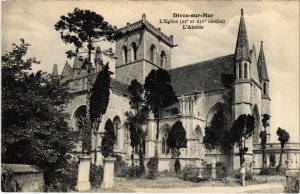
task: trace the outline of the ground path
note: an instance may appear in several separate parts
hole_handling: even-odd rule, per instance
[[[276,182],[278,183],[269,183],[263,184],[249,185],[244,187],[234,186],[229,187],[229,186],[223,186],[206,187],[208,186],[203,187],[179,188],[130,188],[135,192],[139,192],[148,193],[146,192],[153,193],[246,193],[250,192],[261,193],[271,193],[269,192],[276,193],[282,193],[284,189],[283,184]]]

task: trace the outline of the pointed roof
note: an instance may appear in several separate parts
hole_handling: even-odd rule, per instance
[[[258,63],[258,67],[259,77],[260,81],[263,80],[269,81],[267,69],[264,53],[263,46],[263,41],[261,41],[260,54],[259,52]]]
[[[52,76],[58,76],[58,71],[57,64],[54,64],[53,67]]]
[[[82,57],[78,56],[80,55],[77,55],[74,60],[73,67],[73,69],[79,69],[80,71],[83,61]]]
[[[250,55],[248,41],[246,28],[245,24],[244,17],[243,9],[241,9],[241,16],[240,21],[238,34],[236,46],[235,55],[235,60],[238,61],[242,60],[246,60],[250,61]]]
[[[71,78],[72,76],[73,71],[71,67],[67,61],[66,62],[61,75],[63,76],[61,77],[64,77]]]
[[[251,58],[251,63],[250,74],[251,78],[253,78],[258,84],[259,82],[259,76],[258,74],[257,59],[255,46],[254,43],[250,52]]]

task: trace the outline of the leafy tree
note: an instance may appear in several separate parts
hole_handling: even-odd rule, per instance
[[[279,127],[277,131],[276,132],[278,136],[278,140],[280,141],[281,147],[280,158],[278,166],[276,168],[277,171],[279,171],[282,165],[282,155],[284,152],[284,147],[285,143],[287,143],[288,142],[290,137],[288,132],[286,130]]]
[[[92,11],[88,10],[82,10],[78,8],[74,8],[74,12],[70,13],[66,16],[61,16],[59,21],[55,25],[55,30],[59,31],[62,39],[66,44],[70,44],[74,45],[76,49],[67,51],[66,53],[69,58],[73,57],[79,54],[87,54],[85,61],[82,68],[87,69],[87,93],[86,100],[87,108],[86,112],[87,124],[86,123],[87,132],[85,132],[84,136],[91,139],[91,130],[92,126],[90,118],[90,87],[92,84],[91,72],[92,68],[91,58],[94,53],[96,43],[102,41],[108,41],[112,42],[119,34],[115,26],[111,26],[108,22],[106,22],[102,16]],[[91,147],[90,143],[85,143],[91,141],[83,142],[83,150],[86,150],[89,154]],[[101,52],[109,56],[112,56],[112,49],[108,49],[107,51]]]
[[[157,157],[158,153],[158,149],[157,151],[158,146],[159,126],[160,121],[162,118],[163,113],[166,108],[172,105],[178,101],[172,86],[170,77],[167,71],[163,69],[160,68],[156,70],[153,69],[146,78],[144,86],[146,103],[149,107],[152,112],[153,112],[155,120],[156,120],[157,128],[156,137],[155,150],[155,154]]]
[[[266,158],[266,151],[267,135],[268,135],[266,129],[269,125],[269,124],[268,120],[269,122],[270,116],[268,114],[264,114],[262,119],[262,123],[264,128],[264,131],[261,131],[259,136],[260,136],[261,141],[262,153],[262,165],[264,169],[266,164],[267,163]]]
[[[108,63],[107,63],[97,76],[96,80],[92,89],[92,92],[90,100],[90,114],[92,126],[95,133],[95,140],[96,138],[95,145],[95,154],[94,161],[96,165],[97,157],[98,132],[98,129],[101,122],[103,116],[106,112],[109,101],[110,89],[110,73]]]
[[[2,137],[1,146],[2,150],[1,154],[3,163],[28,164],[36,165],[44,170],[46,187],[50,187],[56,184],[56,190],[61,191],[67,191],[69,186],[65,186],[58,187],[58,181],[67,181],[68,167],[71,161],[71,156],[69,153],[73,150],[78,135],[70,129],[67,122],[69,116],[65,111],[66,105],[71,98],[71,94],[68,92],[68,88],[63,84],[59,78],[54,78],[39,71],[35,73],[29,73],[32,66],[40,63],[34,58],[24,59],[28,50],[30,45],[22,39],[19,45],[13,44],[12,51],[5,53],[2,57]]]
[[[176,158],[175,164],[174,165],[176,173],[178,173],[180,169],[180,163],[179,159],[180,153],[180,148],[187,148],[187,145],[186,132],[183,126],[181,121],[176,121],[172,126],[172,127],[168,134],[167,143],[170,148],[173,149],[173,152]]]
[[[240,164],[241,166],[245,160],[243,156],[247,153],[248,149],[246,146],[246,140],[250,138],[253,135],[254,129],[255,118],[251,115],[242,114],[234,121],[230,131],[230,134],[232,138],[232,142],[236,144],[237,144],[238,148],[239,148]]]
[[[131,96],[130,97],[130,104],[133,111],[128,112],[126,113],[127,119],[127,123],[129,127],[131,143],[131,145],[133,149],[137,146],[139,147],[139,163],[141,170],[142,173],[146,172],[145,171],[144,161],[143,144],[144,143],[147,132],[142,129],[142,125],[146,123],[148,110],[147,109],[144,105],[143,93],[144,91],[142,84],[141,84],[135,79],[133,80],[132,80],[130,85],[128,88],[128,90]],[[134,160],[134,153],[132,156],[132,160]]]
[[[228,143],[232,144],[226,140],[225,136],[229,130],[229,121],[226,116],[224,110],[221,108],[219,108],[214,115],[209,126],[205,128],[205,135],[203,138],[203,143],[206,149],[208,150],[212,150],[216,149],[216,160],[218,163],[218,154],[221,148],[226,148],[228,147],[227,143]]]
[[[114,146],[116,139],[116,137],[114,131],[114,127],[112,121],[109,119],[108,119],[105,125],[105,131],[104,136],[101,143],[101,151],[103,156],[106,157],[110,157],[114,156]]]

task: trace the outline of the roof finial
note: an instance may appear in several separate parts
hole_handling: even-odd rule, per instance
[[[245,15],[244,14],[243,9],[241,9],[241,16]]]
[[[142,18],[143,21],[147,20],[146,19],[146,15],[147,14],[143,13]]]

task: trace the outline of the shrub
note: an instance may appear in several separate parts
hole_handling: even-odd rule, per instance
[[[276,163],[276,158],[274,154],[272,153],[270,157],[270,165],[271,167],[275,167]]]
[[[176,159],[174,164],[175,172],[178,173],[179,173],[180,169],[181,169],[181,165],[179,161],[179,159]]]
[[[202,176],[208,178],[208,180],[211,176],[212,165],[210,164],[206,164],[204,170],[202,172]]]
[[[278,172],[276,169],[277,168],[267,167],[269,168],[265,168],[261,169],[260,174],[261,175],[274,175],[272,176],[277,175],[285,175],[285,171],[284,169],[280,169]]]
[[[143,170],[138,166],[131,166],[127,169],[127,173],[126,178],[128,179],[132,179],[141,177],[143,173]]]
[[[246,171],[245,178],[246,181],[253,180],[254,180],[254,178],[253,174],[252,174],[248,171]],[[241,178],[241,174],[239,173],[237,174],[235,174],[235,178],[240,179]]]
[[[222,179],[228,176],[228,170],[224,163],[222,162],[217,162],[216,165],[216,169],[217,177],[218,179]]]
[[[74,160],[70,160],[64,166],[57,168],[57,170],[56,171],[52,173],[46,170],[45,173],[48,173],[48,176],[53,178],[50,184],[48,184],[46,183],[45,187],[45,191],[48,192],[65,192],[74,191],[76,187],[77,183],[78,169],[78,161]]]
[[[185,181],[192,181],[196,179],[198,177],[199,173],[197,168],[185,167],[181,172],[179,176],[179,178]]]
[[[126,177],[126,176],[128,169],[128,168],[125,161],[121,159],[123,158],[119,155],[115,155],[116,159],[114,170],[114,175],[117,177]]]
[[[158,176],[158,158],[156,157],[151,157],[148,162],[147,164],[147,168],[149,169],[148,171],[147,178],[152,179],[156,179]]]
[[[96,188],[100,187],[100,184],[103,180],[103,168],[102,166],[98,166],[94,164],[91,164],[90,171],[90,175],[89,180],[91,184],[91,186]]]

